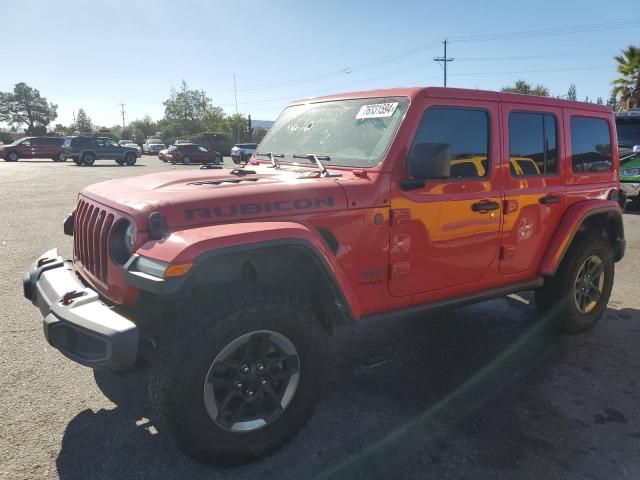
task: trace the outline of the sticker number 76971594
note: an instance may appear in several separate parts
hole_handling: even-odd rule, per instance
[[[355,118],[357,119],[378,118],[391,117],[395,111],[399,103],[397,102],[393,102],[391,103],[386,103],[363,105],[358,112]]]

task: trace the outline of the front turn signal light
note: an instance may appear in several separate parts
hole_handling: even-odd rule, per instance
[[[164,272],[164,278],[172,278],[184,276],[186,274],[190,271],[193,265],[192,263],[186,263],[182,264],[169,264]]]

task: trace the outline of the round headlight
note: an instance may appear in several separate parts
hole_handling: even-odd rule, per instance
[[[119,265],[124,265],[132,255],[136,239],[136,232],[135,225],[126,220],[121,220],[115,227],[111,235],[110,248],[112,260]]]
[[[135,243],[135,235],[136,233],[135,226],[132,224],[130,222],[124,234],[124,245],[126,249],[129,256],[133,253],[133,247]]]

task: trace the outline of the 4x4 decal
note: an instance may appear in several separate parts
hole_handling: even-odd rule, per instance
[[[303,198],[292,200],[281,200],[272,202],[256,203],[247,203],[225,207],[215,207],[211,208],[203,207],[188,209],[184,211],[186,220],[205,219],[217,217],[231,217],[241,215],[253,215],[275,211],[286,211],[310,209],[315,208],[330,207],[334,205],[334,201],[333,197],[327,197],[323,198]]]

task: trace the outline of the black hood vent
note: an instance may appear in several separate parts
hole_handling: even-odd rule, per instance
[[[189,183],[189,185],[211,185],[234,184],[238,184],[244,182],[257,182],[260,178],[239,178],[235,179],[228,179],[218,180],[202,181]]]

